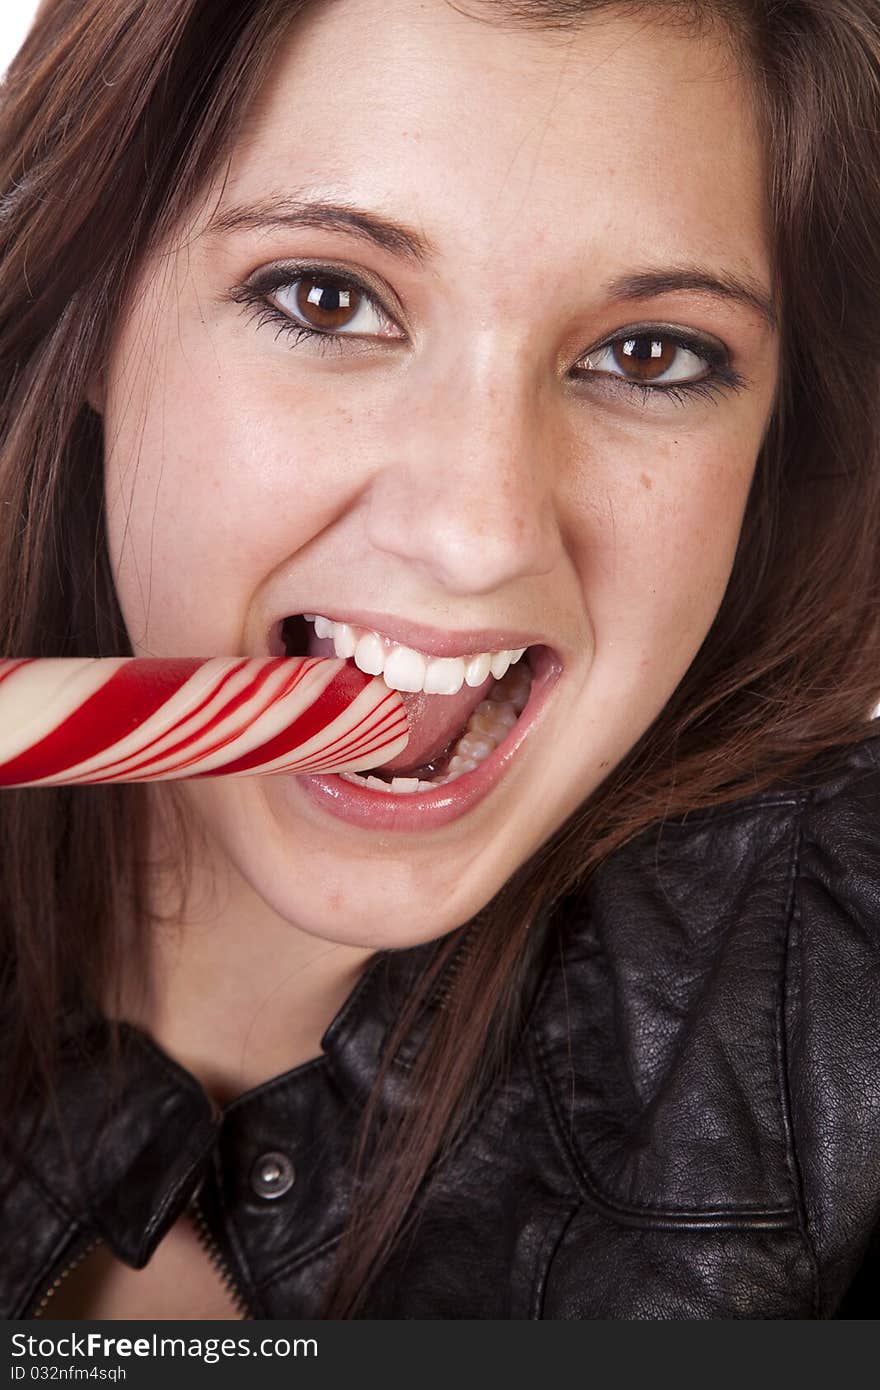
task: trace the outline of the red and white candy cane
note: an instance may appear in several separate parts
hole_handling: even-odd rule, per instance
[[[377,677],[366,675],[350,662],[328,658],[137,658],[42,658],[0,660],[0,787],[132,782],[220,776],[351,771],[375,768],[403,751],[408,741],[407,719],[400,696]]]

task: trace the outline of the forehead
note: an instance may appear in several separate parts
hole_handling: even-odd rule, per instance
[[[308,8],[295,20],[237,140],[224,180],[221,208],[308,188],[419,226],[439,255],[522,257],[527,265],[540,257],[549,272],[579,256],[586,270],[594,257],[631,262],[722,258],[731,271],[765,272],[769,261],[763,157],[748,75],[723,30],[691,30],[664,22],[662,13],[598,12],[564,33],[488,23],[441,0],[325,0]]]

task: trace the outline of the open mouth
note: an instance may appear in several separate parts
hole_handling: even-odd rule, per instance
[[[528,705],[536,672],[546,669],[550,656],[548,648],[538,645],[513,652],[490,654],[468,659],[438,661],[423,682],[429,689],[400,689],[418,683],[423,669],[416,667],[415,677],[402,660],[382,662],[395,648],[388,643],[384,652],[377,646],[372,662],[390,687],[398,689],[407,711],[411,738],[406,750],[388,763],[362,772],[343,772],[337,775],[355,786],[398,796],[425,795],[473,773],[516,736],[517,724]],[[276,625],[269,640],[272,655],[354,657],[349,630],[322,618],[291,615]],[[357,661],[365,660],[359,647]],[[447,693],[431,693],[438,688]]]

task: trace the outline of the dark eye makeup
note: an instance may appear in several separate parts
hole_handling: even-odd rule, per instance
[[[604,388],[630,394],[643,404],[663,399],[682,406],[695,399],[716,400],[731,391],[739,391],[747,385],[745,378],[731,366],[728,352],[720,342],[667,324],[647,322],[627,326],[588,349],[578,361],[583,362],[611,349],[627,349],[634,359],[643,361],[662,354],[662,344],[693,355],[705,365],[705,373],[695,379],[668,382],[640,380],[625,374],[575,366],[571,370],[572,379],[591,386],[600,378]],[[336,271],[317,264],[287,264],[270,267],[232,289],[226,297],[256,318],[257,328],[272,324],[277,329],[276,336],[287,335],[293,348],[307,342],[322,354],[351,352],[344,340],[359,343],[401,341],[314,327],[297,320],[269,297],[281,290],[289,290],[305,279],[332,291],[353,289],[374,306],[380,316],[395,322],[377,298],[375,290],[354,273]]]

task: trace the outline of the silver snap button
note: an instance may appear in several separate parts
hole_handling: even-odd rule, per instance
[[[289,1158],[281,1152],[272,1151],[260,1155],[253,1165],[251,1172],[251,1185],[258,1196],[268,1199],[274,1199],[285,1194],[293,1184],[295,1179],[295,1170]]]

